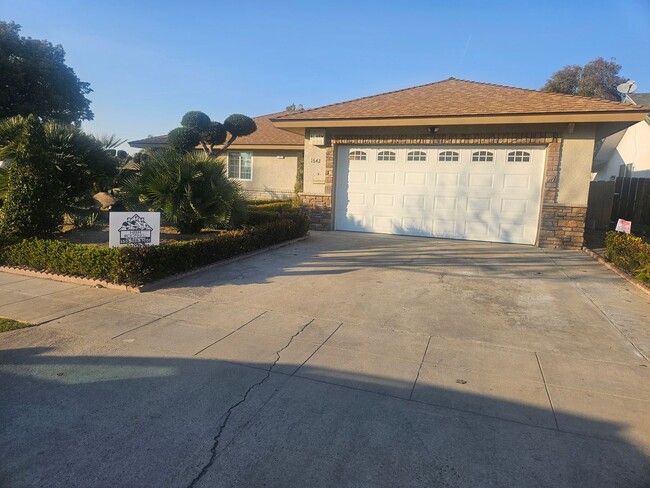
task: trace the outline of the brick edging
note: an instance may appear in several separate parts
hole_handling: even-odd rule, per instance
[[[141,293],[151,291],[172,282],[215,267],[233,263],[245,259],[310,238],[309,234],[305,236],[283,242],[234,257],[222,260],[185,272],[172,275],[153,282],[138,286],[125,285],[113,283],[103,280],[47,272],[18,267],[8,266],[0,266],[0,272],[26,276],[94,287],[111,289],[136,293]]]
[[[626,272],[614,264],[606,260],[601,256],[597,253],[586,247],[583,247],[583,251],[599,263],[603,265],[620,276],[630,283],[645,293],[650,295],[650,288],[637,280]]]

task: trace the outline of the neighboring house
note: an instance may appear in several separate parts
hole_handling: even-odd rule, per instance
[[[643,120],[650,109],[611,101],[522,89],[450,78],[443,81],[294,113],[272,116],[274,126],[304,136],[304,191],[301,195],[302,206],[311,214],[313,228],[530,244],[546,247],[581,248],[583,241],[584,223],[595,142]]]
[[[257,126],[257,130],[252,135],[237,138],[233,144],[229,147],[225,155],[229,177],[239,181],[250,199],[285,199],[292,198],[296,181],[297,170],[298,164],[303,165],[303,136],[275,128],[269,118],[285,115],[288,111],[253,118]],[[130,147],[145,149],[165,147],[167,142],[167,135],[129,142]]]
[[[592,170],[593,181],[608,181],[619,176],[626,176],[646,178],[650,178],[650,118],[646,117],[645,119],[604,139],[599,142],[600,146],[596,153]],[[624,102],[634,105],[650,107],[650,93],[635,93],[626,95]]]

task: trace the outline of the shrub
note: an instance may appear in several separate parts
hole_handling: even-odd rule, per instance
[[[206,144],[211,147],[222,144],[225,142],[227,136],[227,132],[223,124],[215,121],[212,121],[209,127],[202,133],[202,137]]]
[[[289,215],[296,215],[300,213],[299,209],[292,207],[291,202],[285,201],[276,202],[272,202],[259,204],[249,204],[246,223],[252,226],[275,221]]]
[[[185,152],[190,151],[196,147],[200,142],[200,134],[196,129],[188,127],[180,127],[169,131],[167,143],[173,149],[180,152]]]
[[[24,236],[47,236],[53,234],[63,222],[64,207],[62,186],[57,178],[56,169],[47,152],[47,142],[43,126],[37,118],[31,115],[22,121],[20,128],[12,142],[14,146],[14,158],[8,169],[6,179],[6,192],[3,203],[0,224],[0,234]]]
[[[250,210],[249,208],[247,215],[247,225],[254,226],[267,223],[276,221],[282,218],[282,214],[273,211],[259,210]]]
[[[233,114],[225,119],[224,124],[225,129],[233,136],[237,137],[249,135],[256,131],[257,127],[253,119],[243,114]]]
[[[244,222],[246,208],[241,188],[235,181],[228,179],[224,165],[214,158],[203,153],[183,153],[167,150],[154,153],[144,162],[140,164],[138,173],[125,180],[121,194],[128,209],[137,210],[161,211],[164,218],[182,233],[196,233],[208,225],[222,227],[235,226]]]
[[[200,111],[190,111],[183,116],[181,122],[182,127],[174,129],[168,133],[168,146],[177,151],[186,152],[193,150],[198,144],[207,155],[219,156],[224,153],[229,146],[239,137],[252,134],[257,128],[254,120],[247,116],[240,114],[233,114],[226,119],[223,124],[211,120],[208,115]],[[229,131],[230,139],[226,140]],[[216,150],[216,146],[222,147]]]
[[[609,231],[606,236],[606,248],[605,257],[613,263],[629,273],[633,275],[643,283],[650,283],[650,243],[644,242],[642,238],[629,234],[620,233],[615,231]]]
[[[285,210],[289,210],[293,208],[291,201],[272,201],[268,202],[258,203],[249,204],[249,209],[276,211],[281,212]]]
[[[204,113],[200,111],[189,111],[182,117],[181,124],[184,127],[194,128],[199,132],[203,132],[209,128],[211,123],[210,117]]]
[[[115,283],[133,285],[140,285],[228,258],[305,235],[309,225],[308,218],[299,214],[285,216],[278,220],[247,229],[228,231],[211,238],[177,242],[151,247],[132,247],[110,248],[82,245],[52,240],[46,240],[34,238],[16,241],[0,238],[0,262],[7,265],[19,266],[61,274],[79,276],[105,280]]]

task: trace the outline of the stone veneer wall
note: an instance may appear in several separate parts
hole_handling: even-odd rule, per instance
[[[334,197],[335,157],[337,146],[342,144],[359,145],[481,145],[547,145],[546,161],[541,218],[538,241],[539,247],[547,247],[571,249],[580,249],[583,244],[586,210],[586,206],[563,205],[557,202],[558,195],[562,139],[555,133],[538,132],[534,133],[438,134],[412,136],[404,135],[332,135],[330,144],[326,149],[325,194],[301,194],[301,205],[307,212],[311,220],[311,228],[315,230],[333,230],[332,203]]]
[[[300,204],[302,209],[308,214],[310,221],[310,228],[314,230],[332,230],[332,195],[305,194],[300,194]]]

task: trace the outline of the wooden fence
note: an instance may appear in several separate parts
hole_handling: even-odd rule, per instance
[[[589,192],[586,225],[588,229],[609,229],[613,228],[618,219],[633,221],[633,225],[650,225],[650,178],[617,177],[614,181],[600,182],[591,182]]]

